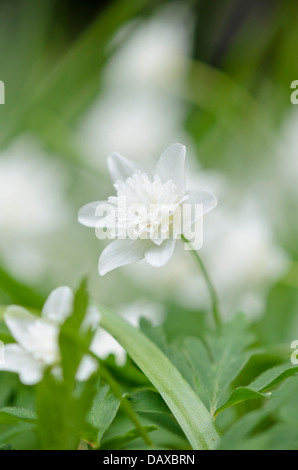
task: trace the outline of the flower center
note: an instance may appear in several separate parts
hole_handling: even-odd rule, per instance
[[[181,195],[172,180],[163,183],[158,175],[154,176],[152,181],[146,173],[136,173],[124,181],[117,181],[114,185],[117,191],[117,197],[109,197],[109,201],[114,207],[112,214],[116,219],[117,229],[123,233],[126,232],[127,236],[131,238],[149,238],[159,245],[165,239],[170,238],[173,234],[173,219],[179,206],[188,196]]]

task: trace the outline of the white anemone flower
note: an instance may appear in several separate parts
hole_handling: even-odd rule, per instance
[[[200,190],[186,190],[184,166],[186,150],[185,146],[177,143],[172,145],[164,151],[158,162],[154,174],[147,173],[141,165],[115,152],[108,157],[108,168],[117,193],[116,196],[109,197],[107,201],[98,201],[87,204],[80,209],[78,217],[79,222],[87,227],[102,228],[108,229],[109,237],[114,239],[104,250],[100,257],[98,266],[100,275],[104,275],[110,271],[119,267],[145,259],[150,265],[158,267],[166,264],[172,256],[177,239],[194,225],[197,220],[216,206],[217,200],[214,195]],[[175,218],[179,220],[179,224],[174,223]],[[183,210],[187,204],[189,210]]]
[[[4,315],[4,320],[12,335],[17,343],[5,344],[3,354],[4,360],[0,362],[0,370],[14,372],[18,374],[21,382],[27,385],[33,385],[37,383],[42,379],[44,371],[47,367],[51,366],[54,373],[61,374],[61,368],[60,364],[61,360],[59,346],[59,340],[60,326],[72,312],[73,300],[73,294],[70,288],[66,286],[61,286],[52,291],[45,303],[40,317],[32,314],[23,307],[15,306],[8,307]],[[91,356],[85,355],[82,360],[77,372],[77,380],[85,381],[97,368],[97,363]],[[95,308],[89,306],[83,327],[98,326],[100,315]]]

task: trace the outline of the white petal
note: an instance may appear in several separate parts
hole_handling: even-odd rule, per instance
[[[42,379],[43,373],[43,367],[41,363],[34,359],[32,355],[26,351],[20,346],[16,344],[9,344],[4,346],[4,362],[0,361],[0,370],[13,372],[19,374],[20,379],[24,384],[29,385],[33,385],[37,383]]]
[[[106,201],[95,201],[85,205],[79,210],[78,217],[78,221],[83,225],[89,227],[93,227],[95,228],[99,222],[106,214],[103,213],[103,214],[102,218],[99,214],[98,210],[101,205],[106,205],[109,203]]]
[[[108,167],[112,181],[114,182],[118,180],[124,181],[129,177],[136,173],[144,171],[141,165],[138,164],[138,163],[128,159],[116,152],[114,152],[109,156],[107,160],[108,164]]]
[[[164,151],[159,160],[156,168],[156,172],[164,183],[170,179],[171,179],[177,187],[181,194],[184,194],[185,190],[185,178],[184,165],[185,161],[186,149],[184,145],[177,143],[173,144]]]
[[[30,313],[25,309],[21,307],[17,306],[9,306],[4,315],[4,320],[12,335],[17,342],[26,349],[31,345],[33,340],[32,335],[30,329],[35,325],[38,318]]]
[[[69,315],[71,314],[73,305],[73,300],[74,296],[70,288],[66,286],[61,286],[52,291],[48,297],[46,301],[42,310],[42,317],[50,319],[60,324],[62,324]]]
[[[104,359],[112,353],[115,357],[116,361],[119,366],[123,366],[126,361],[126,351],[109,333],[102,329],[99,329],[95,334],[91,345],[90,350],[100,358]]]
[[[116,239],[107,246],[102,253],[99,260],[98,267],[100,275],[104,275],[110,271],[122,266],[133,263],[139,261],[143,259],[145,250],[148,246],[148,240]]]
[[[98,363],[94,358],[89,355],[85,355],[82,360],[80,364],[76,375],[76,379],[79,381],[84,381],[88,380],[91,375],[96,371],[98,367]]]
[[[164,241],[160,246],[154,244],[146,250],[145,254],[145,258],[148,263],[153,266],[158,267],[165,265],[168,262],[172,255],[175,247],[175,239],[169,239]]]
[[[188,197],[184,204],[201,205],[203,206],[203,213],[204,215],[210,211],[217,206],[217,199],[213,194],[205,192],[205,191],[194,190],[190,190],[185,193]],[[195,220],[192,221],[195,222]]]

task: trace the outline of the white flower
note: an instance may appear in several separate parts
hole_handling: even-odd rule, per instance
[[[17,342],[13,344],[8,344],[4,346],[4,361],[0,365],[0,370],[10,371],[19,374],[20,380],[27,385],[32,385],[37,383],[42,379],[44,370],[49,366],[53,366],[53,371],[58,373],[61,371],[60,366],[59,334],[61,325],[71,313],[73,302],[73,294],[70,288],[62,286],[51,292],[43,307],[41,317],[35,316],[22,307],[16,306],[9,306],[4,315],[4,320],[12,335]],[[97,369],[97,362],[90,356],[84,356],[77,372],[77,380],[85,380]],[[99,312],[91,307],[89,307],[85,320],[85,326],[98,325],[99,321]]]
[[[153,175],[146,173],[138,163],[127,159],[118,153],[114,153],[108,157],[108,167],[117,193],[116,197],[110,197],[104,202],[91,202],[80,209],[78,217],[79,222],[88,227],[108,227],[111,238],[117,238],[105,248],[99,260],[99,272],[102,276],[115,268],[145,259],[151,266],[161,266],[167,263],[172,255],[174,250],[176,239],[196,222],[199,217],[213,209],[218,204],[214,195],[198,190],[186,190],[184,168],[186,148],[180,144],[172,144],[161,156]],[[183,220],[185,212],[183,207],[187,204],[191,211],[186,213],[192,217],[190,221]],[[181,220],[179,226],[174,223],[176,214],[180,214]],[[111,209],[107,215],[103,215],[106,210],[107,206]],[[118,235],[123,233],[131,235],[125,238]],[[200,213],[195,209],[200,206]]]

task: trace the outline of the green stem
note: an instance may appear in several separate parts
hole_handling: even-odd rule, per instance
[[[211,300],[212,308],[212,312],[214,321],[217,328],[220,328],[221,324],[221,320],[219,312],[217,294],[213,284],[210,278],[203,262],[197,251],[193,249],[191,250],[195,259],[198,264],[205,279],[209,292]],[[186,243],[192,246],[191,242],[186,238],[182,235],[182,240]]]
[[[133,327],[122,318],[114,314],[105,307],[100,306],[101,318],[101,326],[113,336],[124,348],[134,361],[157,389],[167,404],[183,430],[193,449],[204,450],[215,449],[219,442],[219,434],[217,430],[210,414],[198,396],[174,366],[159,348],[139,330]]]

